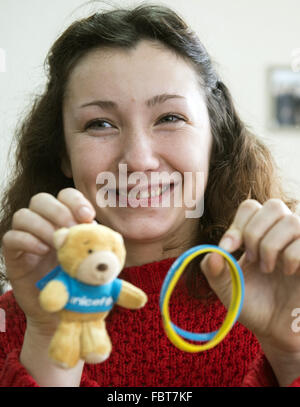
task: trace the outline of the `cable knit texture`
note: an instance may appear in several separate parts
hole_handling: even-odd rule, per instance
[[[164,333],[159,306],[159,296],[162,283],[167,272],[176,258],[172,258],[139,266],[125,268],[119,276],[142,289],[148,294],[148,301],[144,308],[134,311],[115,306],[107,318],[107,328],[113,344],[113,350],[109,359],[101,364],[94,365],[86,364],[83,371],[81,382],[82,387],[157,387],[244,386],[278,386],[277,380],[254,335],[242,325],[237,322],[225,339],[213,349],[196,354],[185,353],[172,345]],[[0,387],[38,387],[37,383],[28,373],[19,360],[26,324],[24,314],[15,301],[12,290],[0,297],[0,307],[6,312],[6,332],[0,332]],[[181,327],[190,331],[207,332],[217,329],[221,326],[227,311],[214,294],[209,296],[206,300],[191,298],[182,280],[176,288],[170,302],[171,320]],[[209,286],[204,278],[201,284],[201,295],[210,293]],[[290,386],[300,386],[300,378],[297,378]]]

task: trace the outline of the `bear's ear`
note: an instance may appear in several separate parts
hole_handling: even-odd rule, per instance
[[[120,233],[116,232],[115,231],[115,236],[117,241],[118,241],[120,245],[124,245],[124,241],[123,237]]]
[[[65,228],[61,228],[54,232],[53,239],[55,248],[58,250],[59,249],[63,246],[69,233],[69,229]]]
[[[119,259],[121,267],[122,270],[123,268],[125,263],[126,257],[126,251],[123,237],[120,233],[116,232],[115,232],[114,236],[115,238],[114,245],[118,259]]]

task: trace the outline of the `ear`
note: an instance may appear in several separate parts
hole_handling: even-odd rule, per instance
[[[71,165],[69,158],[65,155],[63,156],[61,160],[61,169],[64,175],[68,178],[73,178],[72,170]]]
[[[57,250],[61,248],[64,244],[66,240],[69,233],[69,229],[65,228],[61,228],[56,231],[55,231],[53,235],[53,239],[54,245]]]
[[[115,235],[116,239],[119,243],[120,245],[124,245],[124,243],[123,236],[119,233],[115,231]]]
[[[114,235],[115,239],[114,246],[116,250],[117,258],[118,256],[121,265],[121,269],[123,269],[125,263],[126,257],[126,251],[123,237],[120,233],[116,232],[115,233]]]

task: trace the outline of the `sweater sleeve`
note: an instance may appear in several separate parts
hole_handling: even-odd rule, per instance
[[[5,356],[1,354],[0,365],[0,387],[40,387],[27,371],[24,366],[20,363],[19,358],[20,350],[16,349]],[[99,387],[99,384],[95,381],[89,378],[88,374],[85,372],[83,372],[81,380],[80,387]]]
[[[20,350],[15,349],[6,356],[1,355],[0,362],[0,387],[40,387],[27,371],[24,366],[20,363],[19,358]],[[81,380],[80,387],[99,387],[98,383],[90,378],[87,372],[83,372]]]
[[[82,374],[81,380],[80,387],[100,387],[99,383],[91,378],[90,377],[88,373],[87,369],[84,369],[83,373]]]
[[[20,363],[20,354],[23,342],[26,325],[25,316],[15,300],[12,291],[9,291],[0,297],[0,308],[5,319],[4,324],[2,320],[0,335],[0,387],[40,387],[33,377],[28,372],[24,366]],[[99,387],[98,383],[90,377],[89,370],[85,366],[81,379],[80,387]]]
[[[248,371],[243,380],[241,387],[278,387],[279,385],[277,379],[269,362],[262,350],[260,350],[256,357],[251,364]],[[300,387],[300,377],[297,377],[288,387]]]
[[[14,298],[12,291],[9,291],[0,297],[0,306],[4,320],[2,324],[2,329],[0,333],[0,387],[39,387],[35,381],[28,373],[23,365],[19,361],[19,356],[22,346],[26,324],[25,319],[25,315],[19,307]]]
[[[15,349],[6,355],[4,355],[1,348],[0,363],[0,387],[39,387],[33,378],[29,375],[27,371],[19,361],[19,357],[20,349]]]

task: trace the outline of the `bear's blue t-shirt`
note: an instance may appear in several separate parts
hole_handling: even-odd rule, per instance
[[[62,282],[65,286],[69,295],[68,301],[64,309],[82,313],[88,313],[105,312],[110,310],[118,299],[122,288],[122,280],[118,279],[113,280],[112,282],[104,285],[98,286],[89,285],[71,277],[64,271],[60,265],[59,265],[35,284],[41,290],[45,287],[47,283],[54,280]]]

